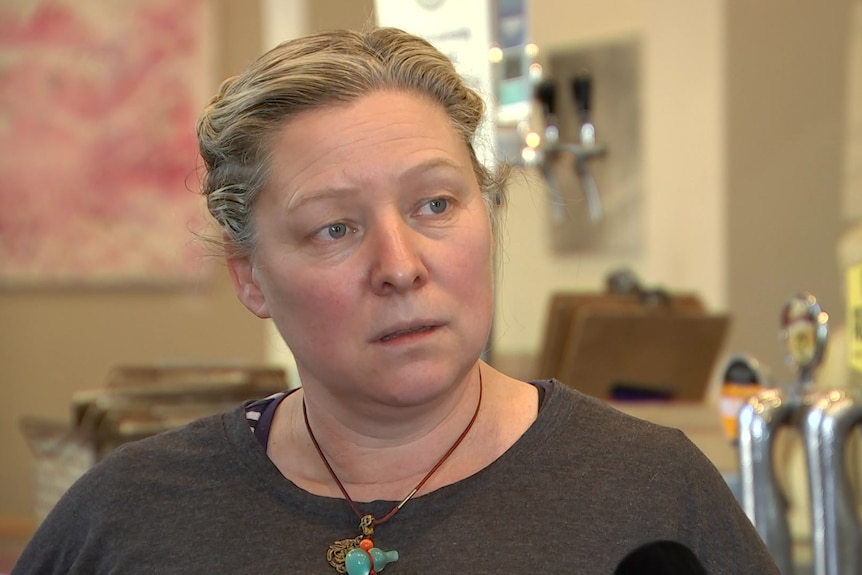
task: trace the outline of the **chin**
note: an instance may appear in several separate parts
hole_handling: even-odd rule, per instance
[[[456,369],[451,364],[442,369],[426,368],[417,365],[415,369],[400,370],[400,374],[385,377],[384,386],[378,389],[377,396],[381,402],[394,406],[407,407],[423,405],[437,400],[453,389],[470,368]]]

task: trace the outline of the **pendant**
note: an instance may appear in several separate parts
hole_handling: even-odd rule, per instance
[[[372,540],[374,518],[370,515],[364,515],[359,523],[363,534],[353,538],[337,540],[329,546],[327,553],[327,561],[339,574],[356,575],[376,575],[388,564],[398,560],[399,554],[396,550],[384,551],[375,547]]]
[[[332,567],[335,568],[338,573],[343,574],[346,572],[345,560],[348,552],[353,549],[358,549],[363,537],[361,535],[356,537],[347,539],[337,540],[329,546],[327,553],[327,560]]]
[[[398,552],[394,550],[384,551],[378,548],[374,547],[370,539],[363,539],[359,548],[352,549],[345,555],[345,565],[347,575],[377,575],[378,572],[383,570],[386,565],[392,562],[397,561],[399,557]]]

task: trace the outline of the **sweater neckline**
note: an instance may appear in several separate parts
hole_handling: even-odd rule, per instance
[[[304,490],[283,475],[268,456],[265,449],[248,427],[244,409],[251,402],[246,402],[232,410],[221,415],[222,427],[230,455],[239,468],[243,469],[245,479],[256,489],[264,490],[283,503],[308,512],[340,519],[347,515],[352,516],[352,511],[342,498],[317,495]],[[557,380],[537,380],[530,382],[544,390],[544,400],[535,421],[514,444],[492,463],[474,474],[454,483],[417,497],[398,514],[405,519],[427,506],[457,505],[458,501],[480,487],[486,478],[508,473],[506,469],[515,464],[522,465],[525,458],[542,457],[538,454],[549,435],[557,434],[557,428],[567,420],[566,413],[574,408],[572,402],[560,401],[560,396],[567,392]],[[388,500],[359,501],[372,514],[390,506],[396,502]]]

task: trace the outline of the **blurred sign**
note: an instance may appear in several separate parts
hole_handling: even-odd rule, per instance
[[[494,104],[491,68],[488,52],[492,44],[490,1],[483,0],[375,0],[377,23],[381,26],[397,27],[425,38],[450,58],[470,86],[482,95],[488,107],[485,124],[481,127],[476,142],[485,146],[477,146],[476,153],[486,166],[493,163],[493,126],[490,120],[492,108]]]

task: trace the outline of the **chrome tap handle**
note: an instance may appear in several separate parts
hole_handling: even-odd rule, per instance
[[[792,543],[787,515],[786,497],[779,487],[774,467],[773,450],[776,434],[782,426],[790,424],[800,408],[800,396],[779,390],[766,390],[748,399],[741,409],[739,415],[739,449],[742,504],[744,510],[765,543],[782,574],[793,573],[792,556]]]
[[[809,410],[805,419],[803,432],[807,453],[813,536],[812,545],[815,575],[842,575],[850,573],[862,573],[862,526],[857,515],[857,506],[847,473],[846,459],[847,439],[852,429],[862,423],[862,395],[859,391],[837,390],[821,396]]]
[[[578,112],[581,126],[579,132],[581,145],[587,147],[595,145],[596,141],[594,125],[592,121],[592,80],[590,76],[586,75],[581,75],[574,78],[572,82],[572,95],[574,99],[575,107]]]

